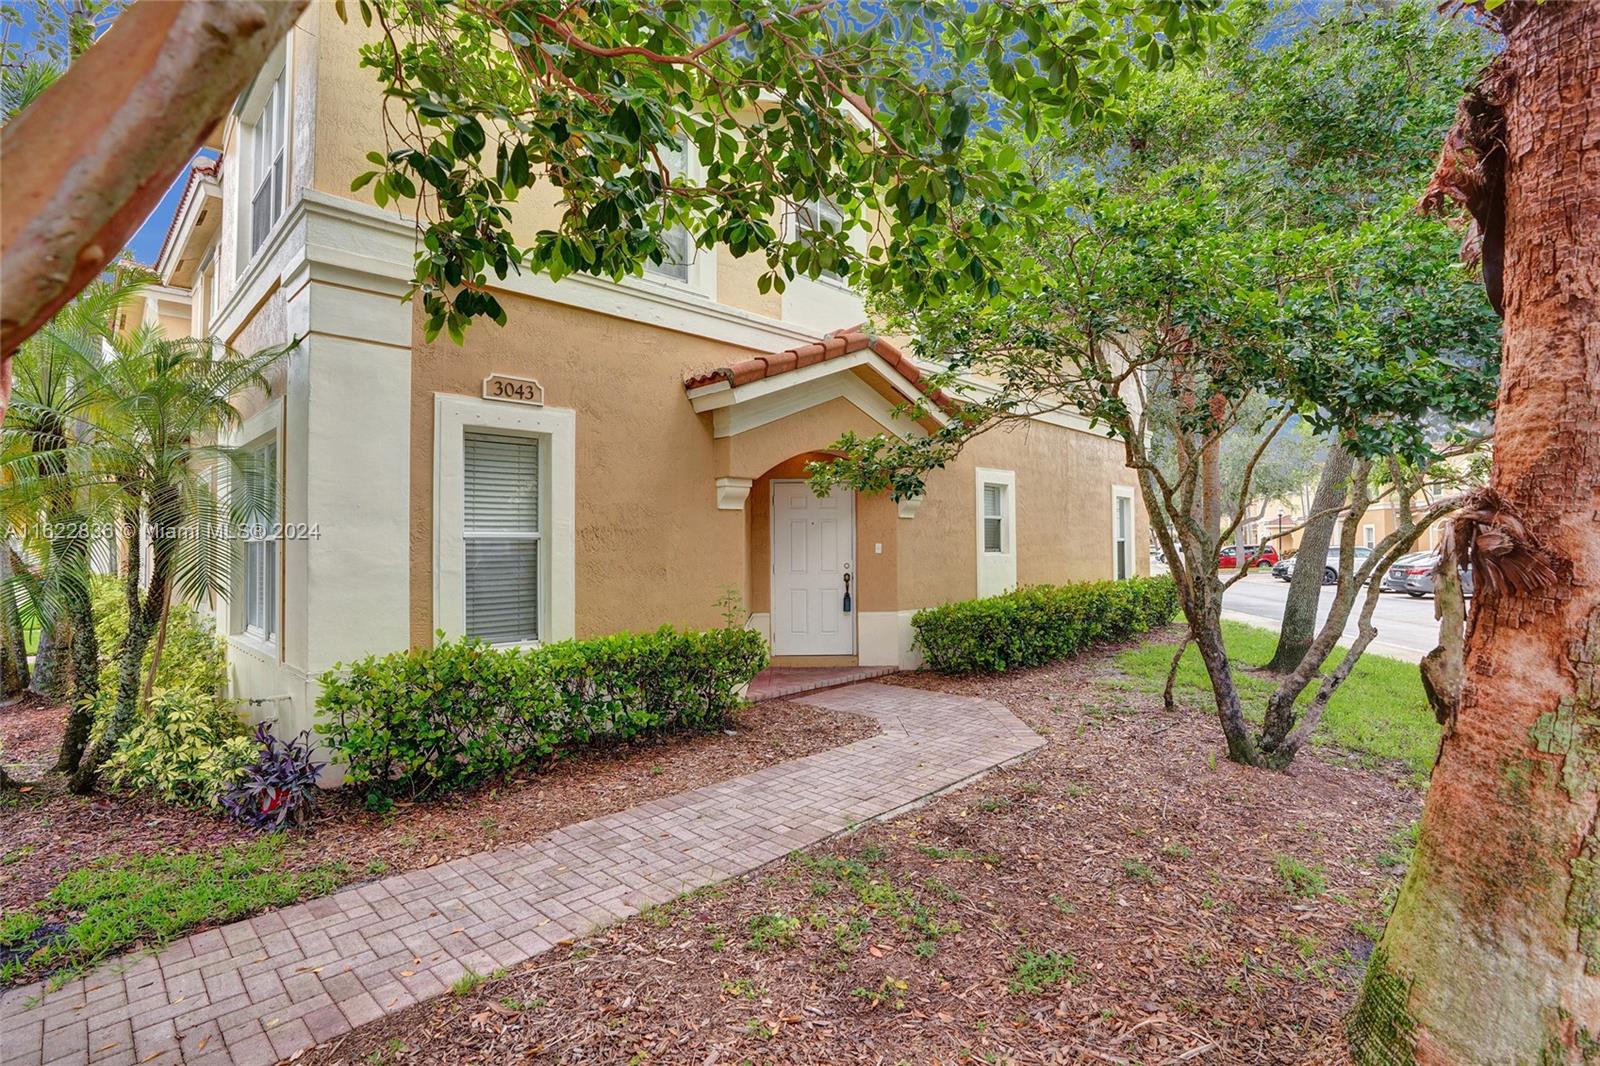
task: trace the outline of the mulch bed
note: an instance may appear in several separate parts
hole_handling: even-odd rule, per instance
[[[860,718],[773,700],[736,711],[724,732],[670,736],[660,741],[589,753],[558,761],[541,772],[523,774],[435,800],[401,805],[385,816],[365,811],[354,794],[332,793],[311,834],[295,834],[291,867],[304,868],[336,858],[348,863],[352,880],[436,864],[467,854],[536,839],[558,827],[743,774],[776,763],[862,739],[876,732],[876,725]],[[101,856],[211,849],[255,837],[222,818],[129,794],[77,797],[66,792],[62,775],[50,773],[62,733],[66,709],[31,698],[0,709],[0,734],[9,771],[26,784],[26,791],[0,793],[0,912],[26,906],[44,897],[65,874]]]
[[[1167,715],[1156,698],[1122,686],[1111,650],[1050,667],[981,680],[902,675],[896,683],[997,698],[1049,739],[1037,756],[892,822],[871,827],[555,949],[510,974],[381,1020],[301,1057],[301,1063],[766,1063],[1104,1063],[1343,1063],[1342,1016],[1351,1003],[1386,900],[1400,880],[1391,838],[1419,816],[1421,797],[1402,766],[1388,772],[1340,765],[1335,751],[1306,751],[1288,774],[1253,770],[1226,762],[1214,718],[1194,710]],[[1280,868],[1280,856],[1310,871],[1299,893]]]

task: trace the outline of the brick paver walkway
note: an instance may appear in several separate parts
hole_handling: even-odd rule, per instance
[[[865,740],[560,829],[544,839],[390,877],[180,940],[154,956],[128,956],[39,999],[40,985],[13,990],[0,999],[0,1063],[10,1066],[53,1064],[267,1064],[444,991],[469,969],[482,974],[521,963],[555,945],[697,887],[739,875],[862,823],[895,815],[1043,745],[1043,740],[997,703],[890,685],[860,684],[807,695],[807,703],[876,718],[884,732]]]

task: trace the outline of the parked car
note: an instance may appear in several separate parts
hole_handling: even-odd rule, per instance
[[[1244,556],[1248,561],[1247,565],[1254,567],[1270,567],[1278,563],[1279,559],[1275,548],[1270,545],[1246,545],[1243,549]],[[1218,562],[1219,569],[1234,569],[1237,564],[1239,550],[1237,546],[1229,546],[1221,549]]]
[[[1406,582],[1411,569],[1425,565],[1431,567],[1438,558],[1435,553],[1425,551],[1412,553],[1402,556],[1389,567],[1380,586],[1380,592],[1407,592]]]
[[[1337,584],[1340,555],[1339,546],[1329,547],[1324,563],[1323,585]],[[1273,569],[1272,575],[1286,581],[1291,580],[1297,563],[1302,556],[1297,554]],[[1355,557],[1357,565],[1371,554],[1371,549],[1362,546],[1355,549]]]
[[[1406,567],[1404,579],[1404,592],[1417,599],[1434,593],[1434,572],[1439,562],[1437,553],[1426,553],[1425,558]],[[1464,597],[1471,597],[1474,593],[1471,566],[1459,570]]]

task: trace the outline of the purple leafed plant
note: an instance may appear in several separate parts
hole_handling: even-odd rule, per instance
[[[220,802],[229,815],[244,825],[264,831],[308,824],[314,815],[317,801],[317,778],[325,763],[313,760],[314,744],[309,729],[285,742],[274,737],[269,723],[261,723],[256,729],[256,738],[261,747],[257,761],[245,769],[239,780],[222,793]]]

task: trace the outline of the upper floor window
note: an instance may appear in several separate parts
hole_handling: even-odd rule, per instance
[[[251,257],[257,252],[283,211],[285,192],[285,170],[287,131],[287,100],[286,83],[287,63],[276,77],[266,97],[260,114],[248,131],[251,146],[250,189],[250,226],[249,245]]]
[[[796,229],[796,238],[805,243],[813,233],[837,234],[844,228],[844,218],[841,212],[832,205],[824,201],[816,201],[798,208],[795,215]],[[843,284],[843,278],[836,270],[824,269],[821,273],[821,277]]]
[[[661,234],[661,241],[668,247],[662,263],[647,262],[645,267],[646,275],[688,283],[695,250],[688,229],[680,224]],[[689,171],[690,163],[687,142],[679,141],[673,149],[663,145],[658,151],[662,162],[672,176],[686,175]]]

